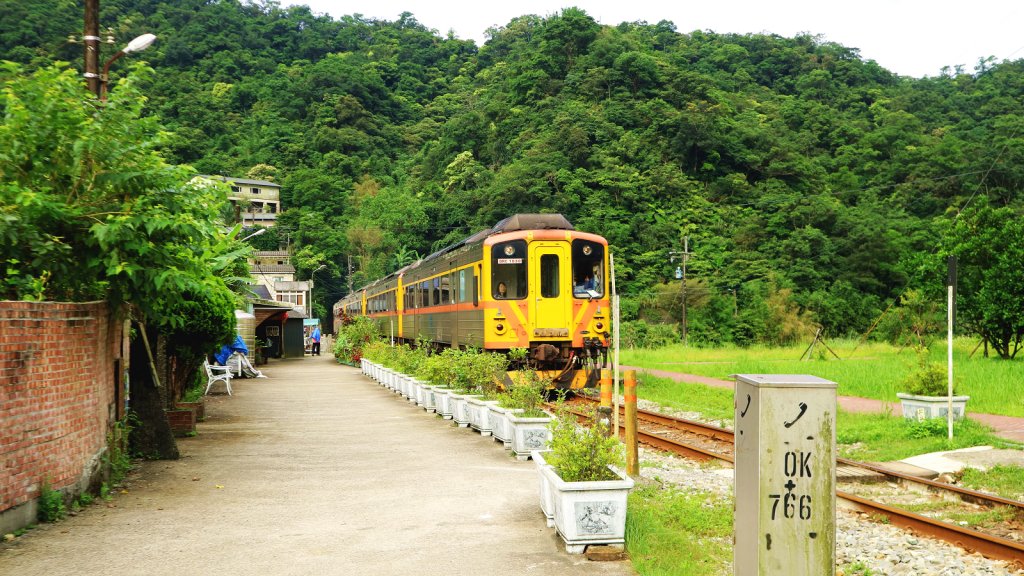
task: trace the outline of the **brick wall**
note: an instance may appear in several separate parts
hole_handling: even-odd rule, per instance
[[[123,395],[116,389],[124,384],[119,374],[126,368],[127,346],[123,323],[112,317],[106,302],[74,303],[0,301],[0,514],[25,507],[33,509],[41,483],[46,479],[52,488],[76,494],[88,487],[100,470],[100,462],[106,450],[106,435],[120,412]]]

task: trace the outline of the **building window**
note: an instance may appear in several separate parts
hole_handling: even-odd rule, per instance
[[[231,191],[235,193],[239,193],[241,192],[241,188],[238,186],[231,185]]]
[[[256,187],[252,187],[251,190],[252,194],[260,194],[261,192],[260,188]]]

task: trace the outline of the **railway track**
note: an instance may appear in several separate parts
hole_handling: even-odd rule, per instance
[[[936,519],[901,508],[897,505],[887,504],[849,492],[836,490],[836,497],[840,504],[863,512],[874,518],[956,545],[970,552],[977,552],[989,558],[1008,561],[1024,569],[1024,544],[998,535]],[[653,447],[699,461],[721,461],[733,463],[733,432],[728,429],[644,410],[638,410],[638,441]],[[990,508],[1003,507],[1009,510],[1018,523],[1024,522],[1024,503],[961,487],[905,474],[879,465],[837,458],[837,476],[856,476],[858,470],[871,475],[878,475],[901,488],[915,486],[926,492],[943,497],[949,495],[964,503]],[[598,401],[578,394],[577,399],[569,403],[568,409],[578,417],[589,417],[589,411],[573,406],[579,402],[591,409]],[[620,408],[620,433],[624,432],[624,410]]]

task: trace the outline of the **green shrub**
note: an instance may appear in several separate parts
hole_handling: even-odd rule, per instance
[[[917,347],[918,359],[918,369],[910,374],[903,382],[904,388],[911,394],[925,396],[945,396],[948,392],[948,376],[945,367],[938,363],[930,362],[927,347]]]
[[[577,425],[575,417],[563,409],[559,409],[550,425],[552,433],[551,452],[545,456],[547,462],[554,467],[559,476],[566,482],[613,480],[618,478],[607,466],[612,465],[622,466],[624,459],[622,445],[616,437],[607,435],[607,425],[592,418],[592,425],[588,427],[581,427]]]
[[[335,338],[332,352],[338,361],[348,364],[357,365],[365,354],[365,347],[376,340],[379,332],[373,320],[367,317],[357,317],[351,322],[342,327]]]
[[[499,405],[508,409],[523,409],[522,417],[541,417],[547,415],[541,408],[545,401],[545,392],[550,384],[550,379],[542,379],[536,371],[528,369],[519,370],[517,376],[513,381],[499,397]]]
[[[51,523],[56,522],[62,519],[66,516],[67,511],[63,495],[60,491],[54,490],[51,488],[48,480],[44,480],[40,488],[40,492],[38,500],[38,521]]]
[[[657,348],[678,342],[680,338],[675,325],[663,324],[650,324],[643,320],[637,320],[630,322],[623,322],[620,327],[620,341],[622,346],[626,348]]]

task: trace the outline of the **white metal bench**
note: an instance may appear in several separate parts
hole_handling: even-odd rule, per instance
[[[212,365],[204,358],[204,366],[208,379],[206,388],[204,395],[209,393],[210,389],[215,382],[220,381],[224,382],[228,395],[232,395],[231,384],[231,380],[232,376],[230,372],[230,368],[226,366]]]

